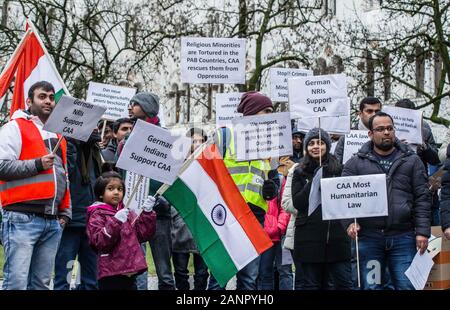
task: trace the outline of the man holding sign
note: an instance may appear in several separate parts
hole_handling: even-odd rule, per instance
[[[19,110],[14,113],[10,122],[5,125],[0,132],[0,195],[3,219],[2,239],[5,251],[5,260],[3,286],[3,290],[49,289],[56,253],[64,225],[71,219],[71,210],[67,176],[66,142],[63,138],[58,151],[52,154],[52,149],[57,143],[59,135],[43,130],[44,125],[55,107],[55,91],[53,85],[45,81],[41,81],[32,85],[28,93],[27,103],[30,108],[25,111]]]
[[[385,173],[387,177],[388,217],[379,217],[361,218],[356,225],[352,219],[342,221],[348,235],[354,239],[359,235],[359,247],[362,289],[382,289],[385,270],[387,265],[395,289],[405,290],[415,289],[405,274],[415,255],[418,248],[422,254],[427,249],[430,232],[430,217],[431,199],[427,184],[427,175],[423,164],[419,157],[407,146],[396,139],[393,120],[387,113],[379,112],[369,119],[369,136],[371,140],[363,145],[358,153],[345,164],[342,176],[350,176]]]

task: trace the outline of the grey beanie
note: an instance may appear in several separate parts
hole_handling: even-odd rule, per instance
[[[138,104],[146,115],[151,118],[156,117],[159,111],[159,97],[156,95],[152,93],[148,92],[141,92],[136,94],[131,98],[130,102],[134,102]]]
[[[307,146],[310,141],[310,140],[319,138],[319,128],[315,128],[311,129],[305,136],[303,145],[305,151],[307,150]],[[327,148],[326,153],[329,153],[331,149],[331,139],[329,135],[325,130],[321,129],[320,130],[321,140],[325,142]]]

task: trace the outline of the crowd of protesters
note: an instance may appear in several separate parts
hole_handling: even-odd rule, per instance
[[[221,127],[210,134],[198,128],[191,128],[185,133],[192,141],[191,153],[204,142],[216,144],[231,177],[251,211],[273,242],[273,246],[236,273],[238,290],[398,289],[403,290],[414,289],[405,273],[417,252],[423,253],[427,248],[431,227],[441,225],[445,238],[450,239],[450,148],[445,143],[439,152],[429,125],[423,123],[423,144],[411,145],[398,139],[392,117],[382,111],[382,102],[378,98],[368,97],[361,100],[355,129],[368,131],[369,139],[351,159],[343,163],[345,137],[340,137],[333,152],[331,135],[319,127],[304,131],[298,130],[294,120],[292,128],[293,155],[279,158],[274,166],[272,158],[237,162],[233,127]],[[80,280],[75,289],[81,290],[110,289],[148,289],[146,251],[149,243],[160,290],[190,290],[188,263],[193,258],[195,290],[222,289],[208,269],[189,230],[177,210],[156,193],[162,183],[150,180],[150,195],[143,204],[140,216],[123,206],[123,199],[126,191],[124,179],[126,172],[114,167],[137,119],[160,126],[158,95],[148,92],[138,92],[129,102],[129,118],[121,118],[113,122],[101,121],[86,142],[64,138],[57,152],[51,152],[60,137],[42,129],[55,105],[55,90],[50,83],[42,81],[32,85],[28,93],[27,109],[16,111],[9,122],[0,129],[0,198],[2,209],[1,239],[5,254],[3,290],[45,289],[70,290],[71,274],[76,259],[79,263]],[[320,196],[320,179],[327,178],[384,173],[387,177],[388,216],[351,220],[323,220]],[[270,114],[274,112],[272,101],[261,93],[252,91],[243,94],[237,110],[245,116]],[[356,235],[359,240],[359,265],[361,284],[357,283],[355,248]],[[414,102],[404,98],[395,105],[414,110]],[[378,276],[369,278],[374,269],[368,261],[379,261]],[[443,167],[442,183],[430,176]]]

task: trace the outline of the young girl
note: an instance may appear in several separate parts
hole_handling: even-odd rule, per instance
[[[339,177],[342,169],[336,158],[330,154],[331,139],[326,131],[318,128],[313,128],[306,135],[304,139],[304,146],[305,154],[294,172],[292,183],[292,193],[293,205],[298,211],[295,222],[294,245],[294,262],[299,271],[299,288],[303,290],[333,289],[351,289],[351,266],[350,262],[351,254],[350,240],[345,231],[338,220],[327,221],[322,219],[322,210],[320,202],[314,197],[320,196],[320,188],[311,184],[319,184],[320,178],[319,171],[322,171],[322,178]],[[310,201],[317,208],[309,215]],[[328,287],[331,281],[333,287]]]
[[[150,196],[144,204],[144,209],[141,215],[136,219],[137,215],[132,211],[125,208],[122,202],[125,191],[124,181],[118,173],[111,171],[102,174],[97,180],[94,187],[95,196],[98,201],[88,208],[87,223],[87,232],[89,243],[97,253],[98,283],[100,290],[136,290],[135,277],[147,270],[147,264],[140,244],[149,240],[154,235],[156,227],[156,214],[152,211],[155,199]]]

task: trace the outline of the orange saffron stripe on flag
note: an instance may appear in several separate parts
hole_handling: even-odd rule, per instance
[[[221,195],[228,207],[240,224],[254,246],[258,254],[260,254],[272,246],[272,242],[249,208],[229,173],[223,162],[215,144],[212,144],[205,148],[203,152],[197,160],[205,171],[216,184]]]

